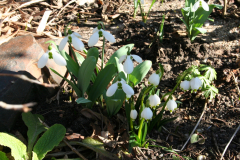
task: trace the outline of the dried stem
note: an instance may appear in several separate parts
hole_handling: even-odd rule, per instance
[[[181,150],[182,151],[184,149],[191,137],[194,133],[200,122],[204,114],[207,107],[207,100],[206,98],[204,108],[198,121],[196,125],[192,131],[189,137],[183,146]]]
[[[227,145],[226,145],[224,150],[221,156],[221,159],[219,160],[222,160],[227,149],[233,139],[240,128],[240,123],[238,127],[239,128],[237,128],[229,141]]]

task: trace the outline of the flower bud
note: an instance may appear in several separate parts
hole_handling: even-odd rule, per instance
[[[180,88],[184,91],[191,89],[190,88],[190,82],[186,80],[184,82],[183,80],[180,84]]]
[[[150,84],[152,84],[156,86],[158,86],[158,85],[160,81],[160,76],[158,74],[154,73],[149,77],[149,79],[148,80]]]
[[[170,113],[171,112],[177,108],[177,103],[173,100],[169,100],[167,103],[167,107],[169,111],[170,109]]]
[[[135,120],[136,119],[138,114],[136,110],[131,110],[130,115],[131,119]]]
[[[160,100],[159,95],[158,97],[155,93],[153,96],[152,94],[149,98],[149,105],[152,107],[158,106],[160,104]]]
[[[197,76],[196,78],[192,78],[190,82],[191,89],[194,91],[199,90],[197,89],[201,89],[202,85],[202,82]]]
[[[153,114],[152,110],[148,107],[146,109],[145,107],[141,114],[141,118],[143,118],[147,120],[151,119],[153,115]]]

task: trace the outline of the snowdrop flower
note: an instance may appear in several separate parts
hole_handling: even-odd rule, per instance
[[[134,120],[136,119],[138,114],[136,110],[131,110],[130,115],[131,119]]]
[[[119,58],[119,63],[121,63],[125,60],[124,64],[123,65],[124,70],[127,74],[131,74],[134,68],[134,65],[132,59],[135,59],[138,63],[142,63],[142,58],[137,55],[131,54],[129,52],[129,55],[124,55]]]
[[[66,66],[66,64],[67,64],[65,59],[59,54],[55,48],[52,48],[52,46],[49,46],[48,49],[48,51],[41,56],[38,62],[38,68],[43,68],[47,63],[48,59],[52,59],[56,62],[55,63],[61,66]]]
[[[205,11],[209,11],[209,7],[207,3],[203,0],[198,0],[193,6],[192,11],[194,12],[200,7],[198,6],[202,6],[202,7]]]
[[[177,108],[177,103],[173,100],[169,100],[167,103],[167,107],[169,111],[170,109],[170,113],[171,112]]]
[[[192,78],[190,82],[191,89],[195,92],[197,91],[195,90],[201,89],[202,83],[202,82],[197,76],[196,78]]]
[[[148,107],[144,108],[144,109],[141,114],[141,118],[143,118],[147,120],[150,120],[152,118],[153,114],[152,110]]]
[[[159,105],[160,103],[160,99],[158,95],[154,94],[155,95],[151,95],[148,100],[149,100],[149,104],[151,107],[155,107]]]
[[[134,90],[127,84],[126,85],[126,81],[123,79],[120,80],[122,81],[118,81],[110,86],[107,91],[106,94],[106,96],[110,97],[115,93],[118,88],[120,89],[124,89],[122,90],[127,94],[125,95],[132,96],[134,94]]]
[[[184,91],[191,89],[190,88],[190,82],[186,80],[184,82],[183,80],[180,84],[180,88]]]
[[[154,73],[149,77],[149,79],[148,80],[150,84],[152,84],[156,86],[158,86],[158,85],[160,81],[160,76],[158,74]]]
[[[59,50],[62,51],[66,45],[68,41],[72,43],[75,49],[80,50],[78,51],[82,51],[84,50],[84,46],[83,42],[78,38],[82,38],[83,37],[79,34],[75,32],[72,32],[71,30],[67,31],[69,32],[68,36],[67,36],[64,38],[62,40],[59,45]]]
[[[91,47],[97,44],[97,43],[99,39],[99,37],[103,37],[104,36],[109,42],[113,43],[117,42],[116,41],[113,35],[110,33],[102,29],[100,29],[97,27],[93,30],[93,34],[90,38],[88,42],[88,46]]]

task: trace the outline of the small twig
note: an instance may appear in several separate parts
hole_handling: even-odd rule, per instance
[[[72,3],[76,2],[76,0],[72,0],[69,2],[63,7],[62,8],[55,17],[55,18],[54,18],[50,20],[47,24],[48,25],[52,23],[54,19],[57,18],[62,11],[69,5]]]
[[[34,102],[32,102],[24,104],[8,104],[4,102],[0,101],[0,107],[1,107],[5,109],[16,110],[26,112],[31,111],[31,108],[28,108],[33,106],[37,104]]]
[[[24,75],[20,74],[12,74],[4,73],[0,73],[0,76],[7,76],[16,77],[21,79],[25,81],[29,81],[28,82],[37,84],[41,85],[45,87],[56,87],[59,85],[55,84],[52,84],[42,83],[37,80],[35,80],[31,79]]]
[[[73,147],[64,139],[63,138],[63,142],[74,152],[80,157],[84,160],[88,160],[81,154]],[[49,126],[39,118],[38,118],[41,123],[48,128],[49,128]]]
[[[237,128],[229,141],[225,148],[223,152],[220,160],[222,160],[227,149],[233,139],[240,128],[240,123],[238,127],[239,128]]]
[[[148,159],[147,156],[144,155],[144,154],[139,147],[136,147],[136,148],[144,158],[144,159]]]
[[[240,88],[239,90],[237,79],[232,71],[231,71],[234,81],[235,84],[238,91],[238,95],[240,96]]]
[[[189,137],[183,146],[181,150],[182,151],[184,149],[191,137],[194,133],[200,122],[204,114],[207,107],[207,100],[206,98],[204,108],[198,121],[196,125],[192,131]]]
[[[36,1],[32,1],[24,3],[22,5],[15,9],[16,10],[30,5],[36,3],[44,1],[45,0],[34,0]]]

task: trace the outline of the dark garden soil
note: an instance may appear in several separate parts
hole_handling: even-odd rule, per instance
[[[131,53],[139,55],[145,60],[152,60],[152,68],[147,77],[159,67],[158,62],[163,65],[165,72],[163,78],[158,87],[162,94],[171,91],[176,84],[176,79],[179,74],[192,65],[206,64],[214,67],[217,72],[217,78],[214,82],[215,87],[218,89],[219,93],[211,102],[207,102],[207,109],[197,129],[206,139],[205,144],[192,144],[188,143],[185,148],[180,154],[195,159],[200,155],[204,155],[209,159],[220,159],[222,152],[239,124],[240,110],[239,92],[234,82],[234,78],[240,78],[240,70],[238,65],[240,30],[239,8],[232,1],[228,7],[226,18],[222,18],[222,11],[214,10],[210,16],[215,22],[209,21],[209,25],[204,26],[208,31],[206,34],[198,36],[191,44],[185,32],[185,27],[183,23],[180,19],[182,17],[180,9],[184,4],[184,2],[174,0],[166,1],[162,4],[157,1],[146,24],[142,23],[140,15],[135,19],[132,18],[133,8],[133,3],[126,2],[120,3],[118,1],[106,2],[102,5],[93,4],[97,8],[91,7],[77,7],[78,11],[89,13],[97,12],[94,14],[81,14],[80,19],[80,24],[76,24],[76,17],[67,12],[63,12],[65,24],[70,21],[74,22],[72,25],[73,30],[78,32],[87,40],[90,36],[93,28],[97,26],[97,22],[101,20],[101,14],[110,15],[120,14],[121,15],[114,19],[109,18],[105,19],[106,29],[113,33],[117,40],[116,44],[111,44],[107,43],[105,50],[105,61],[118,49],[126,44],[135,43],[134,47]],[[65,92],[60,94],[59,105],[57,99],[50,103],[40,102],[37,106],[33,108],[33,112],[44,116],[46,123],[50,126],[56,123],[63,124],[67,129],[68,134],[78,134],[84,137],[98,135],[100,131],[109,131],[113,140],[120,142],[125,142],[128,138],[125,112],[123,106],[118,114],[108,119],[110,123],[106,125],[102,120],[97,118],[88,109],[83,111],[81,105],[69,101],[71,94],[67,91],[71,89],[65,87]],[[178,109],[171,114],[165,110],[164,117],[179,117],[175,120],[167,124],[159,132],[156,128],[146,137],[157,141],[149,143],[152,145],[157,145],[180,150],[186,141],[197,122],[204,108],[205,99],[200,92],[196,93],[184,92],[177,88],[175,95],[176,99],[182,102]],[[164,150],[154,147],[142,148],[142,154],[135,151],[131,156],[118,151],[126,149],[127,145],[126,143],[107,148],[108,151],[122,155],[123,159],[143,159],[147,157],[150,159],[163,159],[171,158],[170,154]],[[238,132],[225,154],[225,159],[240,159],[240,132]],[[164,26],[164,36],[161,43],[156,34],[159,28],[163,13],[166,16]],[[97,105],[92,108],[94,112],[107,117],[106,110],[100,106]],[[91,150],[82,152],[87,159],[96,159],[95,154],[91,154]],[[27,128],[19,122],[15,129],[22,131],[25,136]],[[207,3],[216,3],[223,4],[223,2],[214,2],[211,0]],[[140,92],[140,85],[134,91]],[[147,79],[141,83],[147,84]],[[73,154],[68,157],[78,157]],[[150,6],[148,1],[145,6]],[[106,159],[100,156],[99,159]],[[66,151],[65,147],[62,151]],[[239,86],[239,79],[237,83]]]

